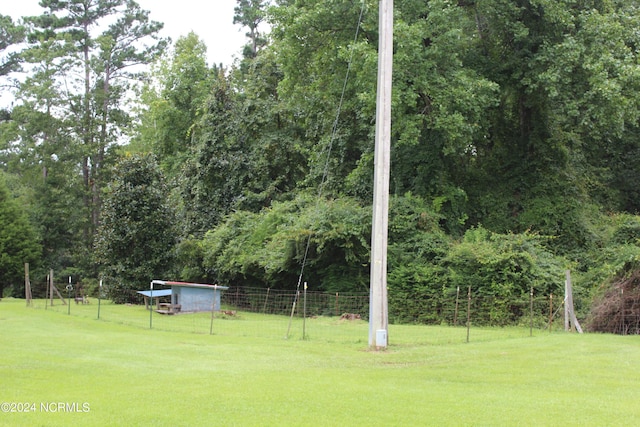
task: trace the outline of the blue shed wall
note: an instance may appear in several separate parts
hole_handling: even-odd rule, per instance
[[[172,286],[173,292],[172,303],[181,305],[181,312],[187,312],[210,311],[213,303],[214,311],[220,311],[221,289],[214,289],[192,287]]]

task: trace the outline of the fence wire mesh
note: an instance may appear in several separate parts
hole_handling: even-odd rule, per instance
[[[170,297],[160,297],[152,308],[146,307],[141,296],[134,292],[129,296],[132,303],[116,304],[103,297],[90,297],[74,291],[68,291],[61,285],[62,290],[52,298],[42,298],[46,284],[33,286],[34,298],[29,305],[38,309],[142,328],[191,333],[233,336],[250,336],[271,339],[308,339],[360,343],[366,343],[368,339],[369,294],[360,293],[335,293],[239,287],[232,287],[222,293],[220,310],[212,310],[211,302],[203,301],[193,312],[159,313],[157,302],[170,302]],[[520,337],[564,328],[562,300],[558,297],[538,296],[527,298],[499,299],[472,295],[455,295],[451,298],[411,300],[410,310],[389,309],[389,344],[445,343],[488,340]],[[607,332],[623,334],[640,334],[640,316],[619,314],[613,330]]]

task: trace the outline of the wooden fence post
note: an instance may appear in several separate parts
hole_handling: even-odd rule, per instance
[[[553,293],[551,293],[549,299],[549,331],[550,333],[552,329],[553,311]]]
[[[575,314],[573,300],[571,279],[570,270],[566,270],[565,293],[565,331],[568,331],[570,322],[571,322],[571,330],[576,329],[579,333],[583,332]]]
[[[29,263],[25,263],[24,265],[25,271],[25,294],[26,304],[27,306],[31,306],[32,302],[32,295],[30,283],[29,270]]]
[[[454,326],[457,326],[457,322],[458,312],[459,302],[460,286],[457,286],[456,300],[455,304],[454,319]]]
[[[467,344],[469,342],[470,328],[470,318],[471,298],[471,286],[469,286],[468,289],[468,297],[467,316],[467,336],[466,340]]]
[[[531,286],[530,291],[530,336],[534,335],[533,334],[532,332],[533,330],[533,286]]]

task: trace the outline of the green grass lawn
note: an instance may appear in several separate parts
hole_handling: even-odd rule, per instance
[[[123,426],[194,426],[198,425],[251,426],[359,426],[472,425],[599,426],[640,425],[640,336],[584,335],[537,331],[532,338],[508,329],[488,331],[492,338],[466,343],[461,328],[391,325],[389,350],[382,352],[369,351],[366,346],[366,323],[338,324],[332,319],[312,319],[308,339],[287,339],[230,333],[198,333],[152,330],[88,316],[68,316],[60,311],[26,308],[23,300],[0,300],[0,335],[2,346],[0,361],[0,402],[22,405],[34,403],[29,412],[0,413],[0,425],[22,426]],[[269,316],[248,315],[237,321],[227,321],[237,327],[255,322],[269,322]],[[124,317],[149,316],[144,308],[120,306]],[[340,335],[353,337],[334,341],[320,329],[342,328]],[[188,315],[164,317],[188,323]]]

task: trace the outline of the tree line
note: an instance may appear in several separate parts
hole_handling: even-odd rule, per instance
[[[192,32],[172,43],[157,36],[161,26],[133,1],[42,1],[43,14],[17,21],[1,16],[2,90],[14,87],[15,103],[0,116],[0,165],[7,209],[15,211],[2,225],[19,218],[23,246],[4,245],[1,283],[13,294],[20,295],[22,262],[78,275],[87,283],[108,282],[114,299],[159,277],[273,288],[295,288],[301,274],[316,289],[331,291],[367,291],[370,242],[378,17],[376,1],[324,0],[238,0],[234,22],[247,31],[247,45],[234,65],[206,64],[206,45]],[[479,294],[505,299],[535,292],[561,293],[564,270],[570,267],[585,301],[582,314],[638,268],[640,161],[639,2],[616,0],[489,0],[485,1],[397,0],[395,5],[389,273],[390,302],[410,313],[411,300],[453,293],[458,286],[472,286]]]

